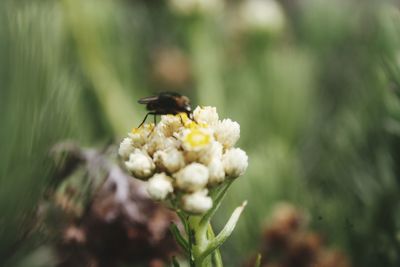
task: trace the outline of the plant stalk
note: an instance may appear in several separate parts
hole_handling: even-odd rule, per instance
[[[203,257],[203,252],[207,249],[209,242],[207,235],[207,229],[208,225],[205,226],[200,223],[202,216],[189,216],[189,227],[193,237],[193,241],[191,250],[193,254],[192,255],[194,259],[194,267],[207,267],[211,266],[211,257]]]

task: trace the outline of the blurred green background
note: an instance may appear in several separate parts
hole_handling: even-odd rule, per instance
[[[194,105],[216,105],[220,115],[238,121],[241,126],[240,146],[248,152],[250,165],[247,173],[234,184],[215,220],[215,228],[220,228],[236,205],[246,198],[249,204],[235,232],[221,250],[227,266],[238,266],[260,246],[260,230],[276,202],[289,201],[308,211],[313,229],[320,230],[332,246],[345,252],[356,267],[400,266],[400,48],[400,11],[397,2],[365,0],[283,0],[263,8],[246,7],[248,1],[196,1],[128,0],[109,1],[91,0],[40,0],[22,1],[2,0],[0,7],[0,266],[51,266],[51,253],[43,249],[48,240],[35,219],[38,203],[51,181],[53,166],[48,157],[49,148],[58,141],[71,138],[86,146],[101,146],[111,140],[117,143],[132,128],[140,123],[145,113],[144,107],[136,103],[138,98],[167,90],[177,91],[190,97]]]

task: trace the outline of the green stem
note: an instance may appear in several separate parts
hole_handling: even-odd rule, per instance
[[[203,257],[203,253],[207,248],[209,244],[209,241],[207,237],[207,226],[206,226],[200,224],[201,218],[200,216],[190,216],[188,222],[190,230],[192,233],[193,241],[191,249],[194,261],[194,267],[206,267],[211,266],[211,261],[210,257]]]
[[[214,201],[214,205],[207,213],[202,216],[189,215],[183,211],[177,210],[177,213],[181,220],[186,232],[188,239],[187,241],[181,236],[177,227],[172,226],[171,230],[172,230],[177,240],[182,247],[187,247],[189,258],[190,267],[211,267],[214,261],[215,267],[222,267],[223,265],[220,253],[218,248],[231,234],[246,204],[244,203],[234,211],[227,223],[221,232],[216,237],[210,224],[211,219],[220,205],[225,195],[233,180],[229,180],[213,191],[211,195]]]
[[[214,263],[216,267],[223,267],[223,264],[221,255],[219,249],[216,249],[212,254],[212,258]],[[215,234],[212,227],[210,223],[208,225],[208,239],[211,240],[215,238]]]

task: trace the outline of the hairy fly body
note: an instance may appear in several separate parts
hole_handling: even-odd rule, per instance
[[[191,119],[192,115],[192,112],[189,98],[178,93],[174,92],[160,92],[159,94],[139,99],[138,103],[146,105],[146,109],[149,111],[146,115],[144,119],[138,127],[138,128],[142,126],[146,120],[149,115],[154,115],[154,122],[156,122],[156,115],[164,115],[171,114],[175,115],[182,112],[187,114]]]

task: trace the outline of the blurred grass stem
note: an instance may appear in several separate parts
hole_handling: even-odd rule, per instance
[[[222,64],[223,60],[221,58],[222,53],[220,45],[218,45],[219,41],[216,39],[216,35],[211,29],[214,28],[209,26],[209,17],[199,17],[193,19],[188,29],[189,45],[191,52],[191,56],[193,71],[196,78],[198,97],[198,101],[200,105],[206,103],[210,105],[216,106],[221,108],[225,106],[224,99],[224,88],[222,80]]]
[[[79,55],[86,74],[93,85],[93,91],[97,97],[100,103],[107,120],[110,124],[114,133],[118,135],[124,133],[130,126],[132,121],[131,116],[135,113],[130,102],[123,91],[122,85],[116,75],[114,69],[107,60],[106,51],[102,45],[101,35],[105,29],[99,28],[103,23],[104,17],[113,15],[107,13],[107,8],[100,9],[97,5],[105,5],[104,2],[93,1],[89,0],[83,2],[75,0],[63,0],[69,24],[73,35],[75,39]]]

